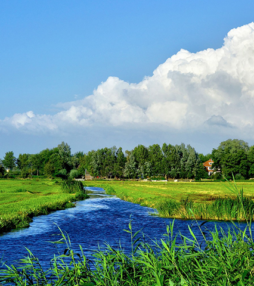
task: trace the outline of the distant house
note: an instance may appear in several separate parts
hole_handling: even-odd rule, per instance
[[[85,180],[93,180],[93,176],[91,176],[89,172],[86,170],[85,171]]]
[[[203,163],[203,164],[207,171],[209,176],[213,174],[214,170],[213,171],[212,164],[215,162],[211,159],[209,159],[209,160]]]

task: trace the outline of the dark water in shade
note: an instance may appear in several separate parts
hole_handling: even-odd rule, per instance
[[[25,247],[31,250],[34,255],[39,258],[44,268],[49,266],[49,261],[53,256],[59,250],[62,254],[65,247],[64,245],[58,245],[58,250],[55,245],[48,242],[58,240],[60,237],[54,235],[59,234],[58,226],[64,231],[68,233],[71,240],[73,249],[79,251],[79,244],[83,247],[85,254],[90,257],[93,250],[97,249],[99,245],[103,246],[105,242],[117,248],[120,240],[122,248],[128,253],[130,250],[130,236],[122,229],[127,229],[131,216],[134,232],[142,228],[148,242],[149,238],[158,240],[162,238],[164,233],[166,233],[166,227],[172,219],[165,219],[150,215],[156,211],[154,209],[123,201],[115,197],[105,195],[103,189],[97,188],[86,188],[93,191],[97,194],[84,201],[77,202],[76,207],[69,209],[54,212],[48,215],[39,216],[34,218],[29,228],[11,232],[4,235],[0,236],[0,254],[3,260],[9,264],[27,255]],[[189,220],[175,220],[175,233],[180,232],[185,236],[190,237],[188,229],[188,225],[193,224],[192,230],[201,241],[202,236],[197,226],[197,224]],[[210,230],[214,230],[215,224],[225,230],[232,224],[221,222],[208,222],[205,227]],[[246,225],[241,223],[239,228],[243,229]]]

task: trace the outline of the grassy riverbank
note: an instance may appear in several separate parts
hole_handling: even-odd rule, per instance
[[[197,239],[189,227],[190,239],[178,234],[178,244],[176,235],[174,231],[174,223],[168,226],[163,240],[151,243],[143,241],[139,233],[133,233],[131,222],[127,231],[130,235],[130,242],[133,251],[127,255],[121,248],[115,249],[108,245],[106,251],[93,251],[94,262],[89,261],[84,254],[81,245],[78,253],[72,249],[70,239],[61,231],[62,237],[56,244],[66,242],[66,247],[63,253],[53,256],[48,270],[43,270],[38,259],[29,252],[27,257],[20,260],[21,268],[5,264],[0,269],[0,285],[56,285],[61,286],[65,285],[74,286],[80,285],[87,286],[99,285],[104,286],[125,285],[131,286],[135,285],[144,286],[175,286],[179,285],[186,286],[198,285],[202,286],[219,285],[254,285],[254,258],[253,254],[254,244],[248,227],[244,230],[229,231],[227,235],[221,229],[211,233],[203,233],[202,241]],[[201,242],[205,244],[207,248],[201,247]]]
[[[160,216],[174,218],[189,219],[226,220],[244,220],[251,217],[254,209],[254,204],[252,200],[254,197],[254,182],[248,182],[231,183],[227,182],[193,182],[189,183],[181,182],[176,183],[172,182],[164,183],[124,181],[88,181],[84,183],[88,186],[99,186],[105,189],[108,194],[114,194],[120,198],[127,201],[154,208],[158,210]],[[244,200],[240,202],[236,194],[240,189],[244,189]],[[241,203],[244,203],[246,212],[243,212]]]
[[[47,214],[52,211],[63,209],[74,206],[73,202],[79,199],[82,199],[80,193],[71,193],[73,194],[63,192],[61,185],[61,181],[57,180],[41,179],[10,179],[12,180],[0,179],[0,233],[12,230],[18,228],[27,227],[32,220],[32,217],[44,214]]]

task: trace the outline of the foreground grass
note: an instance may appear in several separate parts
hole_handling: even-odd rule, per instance
[[[176,183],[158,183],[144,182],[122,181],[88,181],[84,183],[88,186],[96,186],[104,188],[108,194],[114,194],[120,198],[127,201],[154,208],[158,210],[160,216],[173,218],[188,219],[223,220],[234,220],[243,221],[247,219],[253,219],[254,205],[253,199],[254,197],[254,182],[238,183],[219,182],[205,183],[186,183],[182,182]],[[235,192],[232,192],[232,186],[235,188],[244,187],[244,199],[241,201]],[[243,202],[246,212],[241,208]]]
[[[33,285],[81,285],[86,286],[99,285],[103,286],[126,285],[162,286],[167,285],[201,285],[254,285],[254,244],[247,226],[244,231],[237,229],[230,231],[226,234],[222,229],[216,230],[205,236],[202,242],[197,239],[189,226],[189,230],[191,239],[179,234],[177,235],[183,243],[177,244],[177,237],[174,233],[174,222],[166,228],[165,238],[158,242],[148,243],[143,241],[139,232],[133,234],[131,222],[130,222],[128,231],[131,239],[132,251],[128,256],[121,247],[114,249],[108,244],[106,251],[94,251],[94,261],[89,261],[84,254],[81,245],[79,254],[72,251],[70,239],[61,230],[62,238],[54,243],[67,243],[64,252],[52,257],[49,270],[43,270],[38,259],[28,250],[28,256],[20,260],[20,267],[4,264],[0,270],[0,285],[18,285],[22,286]],[[201,243],[205,244],[201,248]]]
[[[43,214],[47,214],[52,211],[63,209],[74,206],[73,202],[81,198],[80,193],[64,193],[61,188],[61,184],[57,180],[37,179],[30,179],[24,180],[20,179],[2,180],[0,182],[0,233],[12,230],[18,228],[27,227],[32,220],[32,217]]]

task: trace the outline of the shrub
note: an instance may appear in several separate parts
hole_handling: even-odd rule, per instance
[[[20,176],[21,172],[21,170],[16,168],[15,167],[12,171],[12,174],[16,176]]]
[[[235,175],[235,180],[245,180],[245,178],[239,173]]]
[[[27,178],[29,175],[29,173],[27,169],[22,169],[20,175],[21,178]]]
[[[220,172],[214,172],[216,173],[212,174],[211,178],[217,180],[223,179],[222,178],[222,176]]]
[[[74,169],[70,171],[70,175],[69,175],[71,179],[78,178],[79,176],[80,175],[78,170]]]
[[[63,179],[67,179],[67,170],[65,169],[63,169],[59,171],[56,175],[56,177],[59,177]]]

